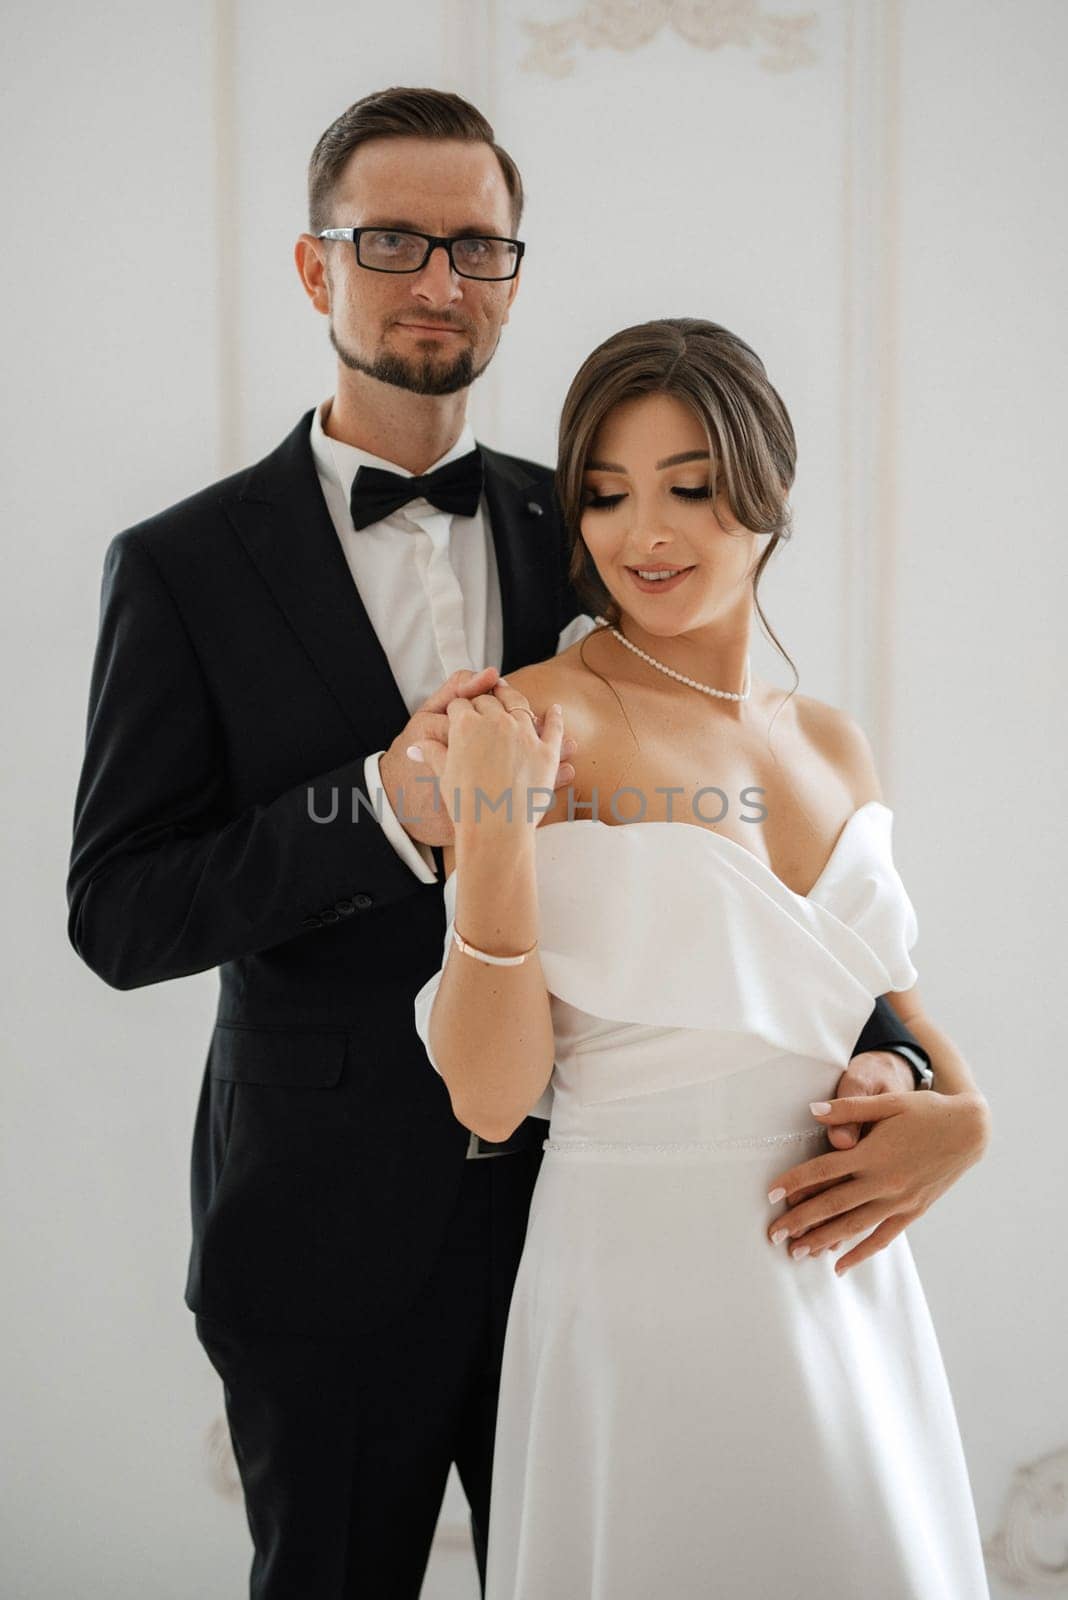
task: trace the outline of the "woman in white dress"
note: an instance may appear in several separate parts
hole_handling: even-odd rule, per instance
[[[989,1110],[959,1052],[923,1011],[910,954],[918,922],[891,856],[891,825],[864,734],[845,713],[751,677],[748,654],[759,575],[787,530],[795,447],[789,418],[760,361],[742,341],[711,323],[679,318],[626,330],[595,350],[574,380],[562,413],[558,484],[574,542],[572,578],[599,616],[595,633],[483,695],[450,703],[448,745],[422,743],[456,828],[443,967],[416,998],[416,1023],[462,1124],[501,1141],[537,1106],[552,1118],[509,1316],[499,1397],[487,1573],[487,1600],[817,1600],[978,1600],[989,1595],[965,1461],[937,1339],[903,1228],[989,1142]],[[934,1090],[829,1101],[875,998],[886,992],[935,1065]],[[579,747],[571,793],[553,794],[565,720]],[[852,1121],[866,1132],[850,1149],[829,1148],[827,1128]]]

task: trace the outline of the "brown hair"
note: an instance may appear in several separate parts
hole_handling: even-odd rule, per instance
[[[320,137],[311,156],[308,172],[309,231],[314,234],[336,224],[332,210],[337,183],[353,151],[366,142],[380,137],[425,138],[487,143],[500,164],[511,201],[513,230],[519,228],[524,200],[521,176],[512,158],[496,143],[492,126],[474,106],[457,94],[428,88],[393,87],[365,96],[347,108]]]
[[[581,535],[583,479],[596,430],[616,404],[641,396],[668,393],[686,404],[702,423],[709,443],[709,490],[714,493],[717,479],[743,529],[773,535],[756,565],[753,580],[754,604],[763,629],[797,675],[797,668],[769,626],[757,594],[760,576],[777,547],[791,536],[788,496],[795,474],[796,446],[791,420],[760,359],[745,342],[718,324],[696,318],[667,318],[629,327],[608,338],[586,359],[569,387],[560,419],[556,484],[570,542],[569,580],[588,610],[618,626],[621,609],[604,586]]]

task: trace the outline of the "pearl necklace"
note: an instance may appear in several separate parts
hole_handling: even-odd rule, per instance
[[[708,695],[738,702],[748,701],[751,693],[750,659],[747,653],[742,693],[731,692],[709,686],[680,673],[658,661],[635,645],[620,632],[618,628],[609,625],[604,617],[598,616],[594,618],[596,624],[608,627],[619,641],[653,667],[679,682],[696,689]]]

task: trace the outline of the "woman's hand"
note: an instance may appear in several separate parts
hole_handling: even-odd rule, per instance
[[[950,1094],[926,1091],[836,1099],[813,1113],[826,1128],[846,1123],[871,1123],[870,1129],[852,1150],[832,1150],[786,1171],[769,1185],[769,1196],[781,1188],[788,1210],[769,1224],[768,1237],[796,1256],[835,1248],[864,1232],[875,1230],[834,1265],[838,1276],[882,1249],[934,1203],[985,1152],[990,1138],[990,1109],[984,1096],[976,1091]]]
[[[553,802],[563,740],[562,708],[554,703],[539,720],[521,691],[498,683],[494,692],[454,699],[447,705],[448,727],[447,745],[426,736],[419,740],[423,758],[438,780],[459,847],[480,830],[492,831],[495,838],[508,831],[532,833]]]

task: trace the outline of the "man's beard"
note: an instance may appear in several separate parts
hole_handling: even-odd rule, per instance
[[[329,338],[342,364],[384,383],[421,395],[447,395],[468,387],[484,372],[495,350],[480,367],[476,367],[471,349],[467,347],[448,362],[433,359],[429,356],[408,359],[389,351],[384,351],[368,361],[352,351],[342,348],[337,339],[332,315],[329,320]]]

